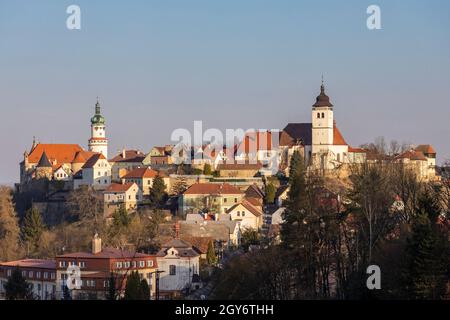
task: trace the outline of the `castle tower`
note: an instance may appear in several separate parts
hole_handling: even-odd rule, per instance
[[[46,179],[50,180],[52,176],[52,165],[44,151],[42,154],[40,159],[36,167],[35,172],[35,178],[38,179]]]
[[[334,143],[333,139],[334,121],[333,110],[333,106],[330,101],[329,97],[325,94],[325,90],[324,86],[323,79],[319,96],[318,95],[316,99],[316,103],[312,107],[312,154],[324,153],[328,153],[331,149]]]
[[[106,136],[105,123],[105,119],[101,114],[99,101],[97,100],[95,107],[95,115],[91,119],[91,137],[88,144],[89,151],[101,153],[107,158],[108,142]]]

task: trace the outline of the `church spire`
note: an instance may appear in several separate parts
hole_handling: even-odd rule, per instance
[[[322,79],[319,96],[317,96],[316,101],[316,103],[312,106],[315,107],[333,107],[328,96],[327,96],[325,92],[325,88],[324,83],[323,76],[322,74]]]

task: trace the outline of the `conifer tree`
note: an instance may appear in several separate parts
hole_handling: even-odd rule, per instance
[[[21,272],[18,267],[13,270],[11,275],[8,279],[4,286],[5,292],[5,296],[7,300],[32,300],[33,298],[31,284],[27,282],[25,278],[22,276]]]
[[[162,178],[159,175],[154,178],[152,186],[150,192],[150,202],[153,207],[157,208],[161,207],[164,203],[167,197],[166,188],[166,186]]]
[[[45,225],[42,220],[42,217],[38,209],[33,207],[27,211],[23,224],[22,230],[23,238],[28,244],[28,253],[30,253],[30,250],[34,250],[38,245],[42,235],[45,229]]]

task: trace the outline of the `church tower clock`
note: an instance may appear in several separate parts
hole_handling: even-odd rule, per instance
[[[89,150],[93,152],[101,153],[107,158],[108,141],[106,135],[105,118],[101,115],[100,104],[97,99],[95,106],[95,113],[91,120],[91,137],[88,144]]]

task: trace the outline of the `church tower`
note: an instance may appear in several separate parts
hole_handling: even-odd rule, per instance
[[[318,95],[316,99],[316,103],[312,107],[312,154],[327,153],[331,150],[334,143],[333,139],[334,125],[333,106],[330,101],[329,97],[325,94],[325,90],[324,85],[322,79],[322,83],[319,96]]]
[[[95,107],[95,115],[91,119],[91,137],[88,144],[89,148],[89,151],[101,153],[108,159],[107,152],[108,146],[108,142],[106,136],[105,124],[105,120],[101,113],[99,101],[97,100]]]

